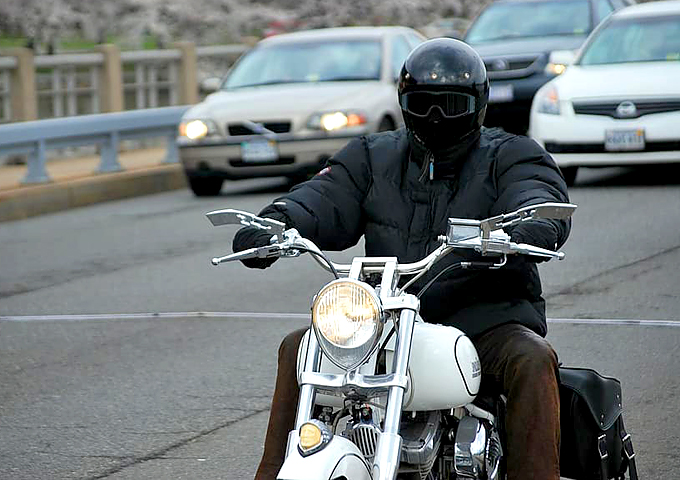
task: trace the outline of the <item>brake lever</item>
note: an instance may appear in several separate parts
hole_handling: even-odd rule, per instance
[[[259,247],[255,247],[221,257],[216,257],[211,260],[212,265],[216,266],[222,263],[253,258],[261,258],[263,259],[283,256],[285,251],[288,247],[280,244],[275,244]]]
[[[520,254],[539,257],[549,259],[556,258],[559,260],[563,260],[565,256],[564,252],[557,252],[523,243],[516,243],[511,241],[494,239],[493,238],[489,240],[481,239],[481,244],[478,251],[484,255],[489,253],[504,254],[502,255],[513,254]]]

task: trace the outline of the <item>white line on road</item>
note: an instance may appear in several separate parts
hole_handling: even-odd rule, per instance
[[[251,318],[274,319],[309,319],[311,315],[304,313],[249,312],[164,312],[162,313],[100,314],[33,315],[0,315],[0,321],[9,322],[52,321],[96,321],[142,319],[166,319],[189,318]],[[664,320],[624,319],[557,318],[549,318],[547,323],[556,324],[569,324],[623,326],[671,327],[680,327],[680,321]]]

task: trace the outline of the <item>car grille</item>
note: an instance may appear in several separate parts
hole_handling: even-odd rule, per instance
[[[243,123],[233,123],[227,125],[227,130],[230,136],[254,135],[259,133]],[[260,124],[269,130],[275,133],[288,133],[291,129],[291,122],[286,121],[280,122],[260,122],[254,121],[254,123]]]
[[[483,59],[486,67],[488,76],[490,80],[498,79],[519,78],[528,76],[532,74],[538,69],[542,55],[538,54],[530,54],[526,55],[519,55],[499,57],[488,57]]]
[[[630,100],[599,102],[572,102],[574,113],[584,115],[595,115],[608,116],[614,118],[638,118],[644,115],[663,113],[676,111],[680,111],[680,99],[657,99],[653,100]],[[623,102],[632,103],[635,107],[634,113],[622,114],[617,112],[618,108]]]
[[[545,149],[550,153],[618,153],[616,152],[606,151],[603,143],[562,144],[564,143],[545,142]],[[652,152],[675,151],[680,150],[680,141],[661,141],[657,142],[646,142],[645,149],[635,152]],[[620,152],[623,153],[636,153],[634,152]]]

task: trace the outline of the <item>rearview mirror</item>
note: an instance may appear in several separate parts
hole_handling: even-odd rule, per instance
[[[276,235],[280,241],[283,239],[283,233],[285,230],[285,223],[272,219],[259,217],[251,213],[232,209],[224,209],[208,212],[206,215],[213,226],[231,225],[252,226],[263,230],[270,231],[273,236]]]
[[[478,237],[489,239],[492,232],[511,226],[515,225],[523,221],[535,219],[569,219],[578,206],[573,204],[552,202],[547,202],[541,204],[533,205],[521,208],[513,212],[500,215],[479,221],[475,220],[452,218],[448,219],[447,240],[448,244],[456,243],[461,241]]]

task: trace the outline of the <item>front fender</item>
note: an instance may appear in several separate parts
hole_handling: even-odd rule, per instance
[[[288,442],[288,455],[278,475],[276,480],[331,480],[341,477],[353,480],[371,480],[370,468],[359,449],[351,441],[339,436],[334,436],[328,445],[320,451],[304,457],[300,453],[297,447],[299,440],[298,432],[295,430],[290,432]]]

